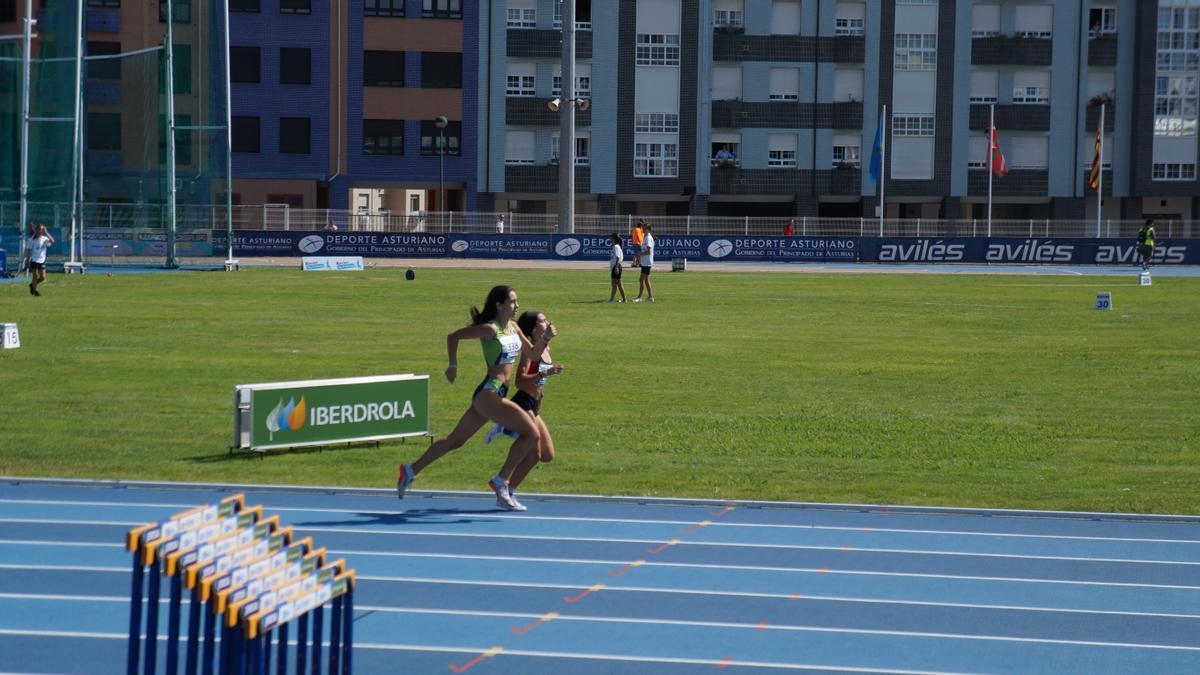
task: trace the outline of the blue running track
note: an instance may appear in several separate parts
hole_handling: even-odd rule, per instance
[[[49,481],[0,478],[0,672],[117,674],[124,671],[129,609],[129,556],[122,547],[128,529],[237,492],[347,561],[359,573],[355,604],[355,666],[359,673],[676,673],[813,671],[824,672],[1029,673],[1200,673],[1200,518],[903,508],[805,504],[713,503],[523,495],[528,513],[497,510],[492,496],[465,493],[414,493],[401,502],[385,491]]]

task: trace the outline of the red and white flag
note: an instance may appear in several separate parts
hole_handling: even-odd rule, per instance
[[[1005,176],[1008,172],[1008,167],[1000,147],[998,136],[998,130],[993,126],[989,131],[989,148],[990,164],[993,175],[998,176]]]

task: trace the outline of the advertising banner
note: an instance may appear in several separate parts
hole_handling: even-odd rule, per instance
[[[83,236],[83,254],[88,257],[141,257],[164,258],[166,253],[168,234],[164,229],[126,228],[85,228]],[[180,232],[176,233],[176,255],[183,257],[211,257],[213,253],[211,232],[206,230]]]
[[[695,261],[754,261],[855,262],[857,258],[858,239],[850,237],[727,237],[672,235],[655,236],[655,264],[666,263],[675,258],[683,258]],[[608,236],[582,235],[557,235],[554,241],[553,251],[555,259],[598,260],[609,260],[611,247]],[[626,261],[631,261],[633,255],[627,244],[625,252]]]
[[[257,450],[383,439],[426,434],[429,429],[429,379],[427,375],[395,375],[388,376],[239,385],[235,391],[235,446]]]
[[[333,270],[342,271],[364,271],[363,257],[359,256],[344,256],[340,257],[324,256],[304,256],[302,260],[302,270],[307,271],[329,271]]]
[[[531,234],[527,235],[502,235],[468,234],[447,234],[449,249],[447,253],[448,257],[519,259],[547,259],[551,257],[552,235]]]
[[[944,263],[1053,264],[1068,265],[1089,264],[1112,265],[1132,265],[1139,260],[1135,243],[1127,239],[981,238],[884,238],[880,239],[862,239],[860,243],[860,261],[886,263]],[[1159,241],[1151,264],[1200,264],[1200,241],[1192,240]]]
[[[7,252],[4,248],[0,248],[0,276],[6,275],[8,271],[7,262]]]
[[[381,258],[431,257],[444,257],[447,253],[446,235],[417,233],[374,233],[238,231],[234,234],[234,255],[249,257],[343,256],[352,255]],[[227,238],[225,231],[212,231],[213,248],[225,251]]]

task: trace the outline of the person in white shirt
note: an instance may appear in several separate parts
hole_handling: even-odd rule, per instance
[[[505,228],[505,218],[504,214],[499,214],[495,223],[495,228],[496,234],[504,234]]]
[[[641,256],[641,271],[639,279],[639,294],[632,302],[641,302],[643,293],[647,294],[647,299],[650,303],[654,301],[652,286],[650,280],[650,276],[654,262],[654,257],[655,241],[653,236],[651,227],[646,224]]]
[[[614,302],[616,294],[619,290],[621,298],[620,302],[625,303],[627,299],[621,278],[622,274],[622,265],[624,256],[622,248],[623,243],[620,237],[617,233],[613,233],[610,238],[612,249],[609,262],[611,282],[610,303]]]
[[[46,279],[45,266],[48,250],[55,240],[49,234],[45,225],[39,225],[36,234],[29,239],[29,263],[32,279],[29,287],[31,295],[37,296],[41,295],[37,288]]]

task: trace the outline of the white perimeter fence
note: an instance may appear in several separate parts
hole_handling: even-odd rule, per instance
[[[413,233],[495,233],[498,216],[505,215],[505,234],[557,233],[558,214],[536,214],[477,212],[454,212],[399,215],[324,209],[300,209],[281,204],[233,206],[233,226],[234,230],[277,231],[319,231],[336,227],[338,231]],[[881,222],[876,218],[796,218],[793,223],[796,236],[956,237],[1133,238],[1144,221],[1140,220],[1065,220],[993,220],[990,225],[982,219],[891,219]],[[781,236],[788,217],[644,216],[656,233],[672,235]],[[165,205],[88,203],[81,206],[85,228],[161,228],[166,225]],[[180,205],[176,210],[178,230],[227,229],[224,205]],[[615,232],[624,235],[630,232],[640,216],[575,215],[575,233],[601,235]],[[29,203],[29,220],[50,227],[70,227],[70,203]],[[1200,238],[1200,221],[1163,220],[1155,221],[1158,239]],[[19,210],[16,202],[0,202],[0,230],[16,228]]]

